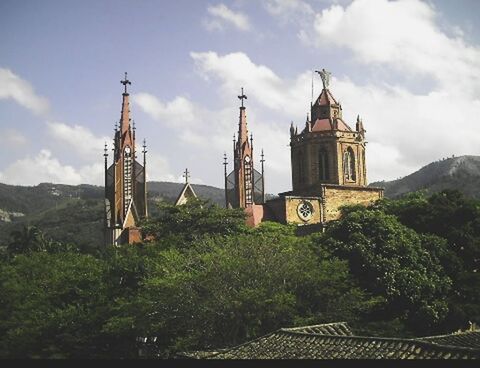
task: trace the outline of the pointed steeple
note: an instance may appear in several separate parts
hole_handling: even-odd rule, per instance
[[[247,97],[244,93],[243,86],[241,90],[241,95],[237,97],[241,100],[240,112],[239,121],[239,126],[238,141],[242,146],[246,141],[248,145],[248,131],[247,126],[246,109],[244,105],[244,99],[247,99]]]
[[[120,123],[120,127],[121,135],[124,135],[130,128],[130,115],[129,98],[129,94],[127,90],[127,85],[130,85],[131,83],[127,78],[127,72],[125,72],[125,79],[119,82],[124,85],[124,93],[122,94],[123,98],[122,106]]]

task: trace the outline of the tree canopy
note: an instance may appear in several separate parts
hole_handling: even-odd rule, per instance
[[[13,233],[0,261],[0,357],[78,358],[137,358],[136,338],[156,336],[159,357],[171,357],[179,351],[219,348],[235,345],[283,327],[343,321],[349,322],[356,330],[367,334],[404,337],[446,333],[465,327],[468,321],[480,323],[480,278],[477,270],[480,235],[478,202],[449,191],[428,197],[422,194],[411,195],[398,200],[383,200],[369,207],[353,206],[344,208],[342,218],[330,224],[326,232],[297,237],[294,226],[266,222],[255,228],[245,227],[243,211],[220,208],[205,201],[194,201],[182,206],[160,205],[157,216],[146,221],[143,228],[148,240],[142,244],[112,247],[96,251],[92,248],[54,242],[38,228],[28,227]]]

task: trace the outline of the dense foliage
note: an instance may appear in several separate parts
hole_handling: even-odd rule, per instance
[[[137,356],[136,337],[156,336],[159,357],[171,357],[178,351],[209,349],[235,345],[282,327],[340,321],[348,321],[359,333],[403,337],[444,333],[466,327],[468,321],[480,322],[480,279],[477,272],[480,255],[480,203],[463,197],[457,192],[446,191],[429,197],[418,193],[398,200],[383,200],[367,208],[359,206],[344,208],[342,218],[330,225],[326,232],[299,237],[295,235],[295,227],[267,222],[254,229],[245,226],[243,211],[223,209],[203,201],[195,201],[182,206],[161,205],[156,209],[157,216],[145,222],[143,228],[149,240],[137,246],[124,246],[100,250],[52,240],[36,227],[28,227],[14,232],[2,249],[0,261],[0,357],[42,357],[59,358],[98,357],[133,358]]]

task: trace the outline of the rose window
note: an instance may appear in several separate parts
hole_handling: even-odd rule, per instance
[[[313,207],[311,203],[306,201],[304,201],[299,204],[297,208],[297,212],[300,218],[304,221],[308,221],[312,217],[314,210],[313,212]]]

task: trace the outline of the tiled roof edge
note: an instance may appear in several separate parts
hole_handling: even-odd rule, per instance
[[[351,330],[350,327],[347,322],[332,322],[334,323],[330,323],[311,325],[295,327],[281,328],[280,327],[279,331],[294,331],[303,330],[309,328],[314,328],[330,326],[337,326],[342,325],[346,327],[350,330]]]
[[[234,347],[220,349],[218,349],[222,351],[219,351],[209,356],[209,358],[213,358],[214,360],[214,357],[220,354],[227,353],[232,350],[239,348],[245,345],[247,345],[265,338],[269,336],[273,335],[279,332],[281,330],[277,330],[265,335],[264,335],[252,340],[250,340],[241,344],[233,346]]]
[[[273,334],[277,333],[281,333],[294,335],[313,336],[317,336],[326,338],[330,338],[339,340],[344,339],[367,341],[392,342],[414,344],[425,347],[432,348],[436,350],[443,350],[463,352],[469,352],[478,354],[480,358],[480,349],[467,347],[447,345],[443,345],[435,343],[431,343],[426,341],[414,339],[391,338],[383,337],[360,336],[350,335],[332,335],[312,333],[303,332],[295,331],[286,331],[281,329],[274,332]],[[235,347],[227,350],[226,352],[235,348]],[[267,335],[263,336],[266,337]]]
[[[426,340],[435,339],[449,337],[460,336],[464,336],[471,333],[480,333],[480,330],[471,330],[473,331],[468,331],[454,332],[449,334],[439,335],[429,336],[425,336],[417,338],[415,339]]]

